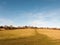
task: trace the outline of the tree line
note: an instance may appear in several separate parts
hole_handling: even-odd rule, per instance
[[[10,26],[4,25],[6,26],[0,26],[0,30],[9,30],[20,29],[32,28],[37,28],[39,27],[27,26],[19,27],[21,26],[15,27],[11,25]]]
[[[36,29],[51,29],[56,30],[60,30],[60,28],[49,28],[47,27],[48,28],[41,27],[37,27],[29,26],[25,26],[19,27],[21,26],[15,27],[11,25],[10,26],[4,25],[6,26],[0,26],[0,30],[9,30],[20,29],[25,29],[29,28]]]

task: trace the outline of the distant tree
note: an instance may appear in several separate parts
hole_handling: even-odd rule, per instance
[[[5,28],[2,26],[0,26],[0,28]]]
[[[6,31],[8,26],[6,25],[5,25],[4,28]]]
[[[25,28],[28,28],[28,26],[25,26]]]
[[[3,27],[7,30],[9,30],[13,29],[13,26],[12,25],[8,26],[6,25]]]
[[[9,29],[13,29],[13,26],[11,25],[10,24]]]
[[[4,30],[6,29],[2,26],[0,26],[0,31],[3,30]]]

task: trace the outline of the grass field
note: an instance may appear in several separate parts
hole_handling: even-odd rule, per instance
[[[58,30],[53,30],[49,29],[51,30],[47,29],[19,29],[17,30],[10,30],[0,31],[0,45],[60,45],[60,31]],[[35,31],[36,30],[38,31]]]

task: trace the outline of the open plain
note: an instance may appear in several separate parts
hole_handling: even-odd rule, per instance
[[[22,29],[10,30],[6,30],[0,31],[0,45],[60,45],[60,30],[46,29],[33,29],[27,28],[29,29]]]

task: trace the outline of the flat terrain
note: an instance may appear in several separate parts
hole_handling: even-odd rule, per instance
[[[8,30],[0,31],[0,45],[60,45],[60,30],[56,30],[48,29],[20,29],[16,30]]]
[[[53,39],[60,39],[60,30],[56,30],[50,29],[39,29],[37,30],[40,34],[44,34],[52,38]]]

